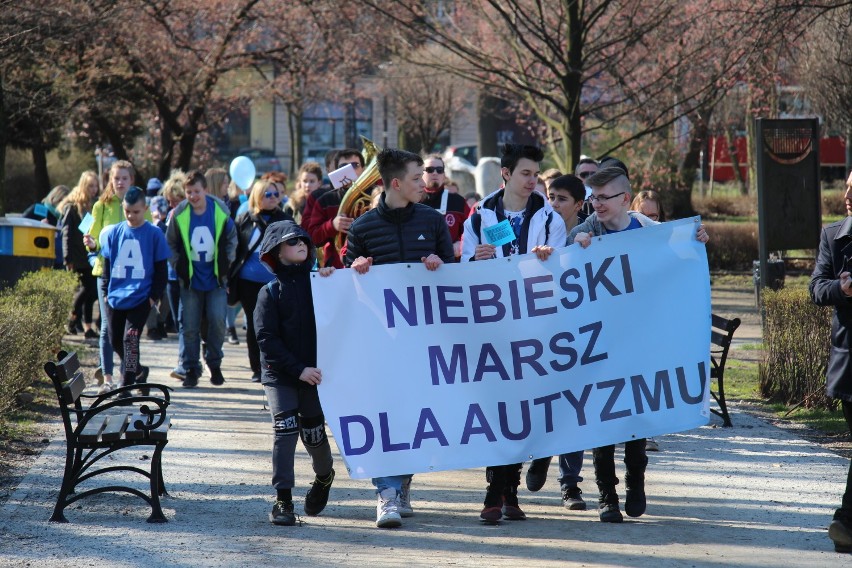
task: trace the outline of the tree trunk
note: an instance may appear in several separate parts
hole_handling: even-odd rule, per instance
[[[118,160],[128,160],[129,158],[127,150],[124,145],[120,132],[101,114],[97,108],[91,109],[91,117],[98,128],[107,139],[112,148],[113,154]]]
[[[582,128],[580,104],[582,89],[581,80],[584,48],[583,39],[585,30],[582,18],[580,2],[570,2],[568,6],[569,26],[568,32],[569,36],[569,60],[571,72],[564,79],[563,83],[567,95],[566,99],[571,106],[567,114],[569,137],[566,141],[566,153],[570,158],[565,173],[572,173],[580,159],[582,139]]]
[[[494,114],[499,107],[500,102],[499,99],[481,91],[479,98],[478,127],[478,156],[500,156],[497,141],[496,122],[494,119]]]
[[[170,176],[172,163],[174,155],[174,150],[175,142],[172,130],[166,122],[160,119],[160,125],[161,153],[158,168],[158,178],[164,181]]]
[[[852,124],[846,128],[845,151],[845,162],[846,166],[845,171],[845,175],[848,175],[852,170]],[[0,203],[0,207],[2,207],[2,203]]]
[[[7,121],[5,105],[4,88],[4,79],[2,69],[0,69],[0,217],[5,216],[6,190],[6,170],[5,165],[7,141]]]
[[[734,178],[738,183],[740,187],[740,193],[744,196],[748,195],[748,188],[744,177],[741,170],[739,156],[736,144],[736,139],[735,130],[732,128],[726,128],[725,131],[726,140],[728,145],[729,153],[734,174]]]
[[[37,202],[45,197],[51,190],[51,186],[47,166],[47,161],[45,148],[40,145],[34,145],[31,150],[34,168],[34,188]]]

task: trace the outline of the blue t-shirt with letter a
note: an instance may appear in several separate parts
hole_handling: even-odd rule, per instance
[[[125,220],[101,234],[101,255],[109,261],[110,277],[107,300],[112,309],[129,310],[139,305],[144,301],[148,301],[153,280],[155,263],[166,260],[170,257],[170,252],[162,231],[147,221],[137,228],[131,228]]]
[[[191,262],[193,270],[190,285],[192,289],[200,291],[211,291],[219,287],[214,268],[214,262],[216,249],[215,236],[215,204],[211,198],[207,198],[207,206],[205,212],[199,215],[190,210],[190,225],[189,229]]]

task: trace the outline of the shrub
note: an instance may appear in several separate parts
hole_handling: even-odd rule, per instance
[[[844,193],[843,191],[823,191],[821,195],[822,203],[822,215],[846,216],[847,214],[845,206]]]
[[[72,304],[72,297],[77,284],[77,277],[71,273],[50,270],[27,274],[13,287],[0,294],[0,417],[14,405],[17,394],[28,388],[41,373],[43,363],[52,358],[58,349]]]
[[[707,243],[708,264],[711,270],[728,270],[732,271],[751,270],[753,261],[758,258],[758,227],[756,223],[741,223],[705,222],[705,227],[711,240]]]
[[[835,403],[824,395],[825,376],[830,346],[831,308],[817,306],[812,303],[807,288],[786,288],[778,291],[766,289],[762,293],[765,316],[763,361],[759,364],[759,386],[761,395],[768,399],[791,405],[800,403],[806,407],[834,408]]]
[[[704,218],[710,219],[714,217],[757,217],[757,204],[756,197],[752,196],[740,196],[723,195],[705,197],[693,196],[693,205],[697,212]]]

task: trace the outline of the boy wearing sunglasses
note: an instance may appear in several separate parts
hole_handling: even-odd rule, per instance
[[[454,253],[456,258],[461,257],[461,241],[463,233],[463,225],[470,212],[470,208],[464,198],[457,193],[452,193],[444,186],[447,179],[445,166],[442,158],[437,155],[429,155],[424,158],[423,180],[426,185],[422,203],[435,209],[444,216],[453,242]]]
[[[267,227],[260,249],[260,260],[276,277],[260,289],[253,317],[261,359],[261,381],[267,396],[274,430],[272,483],[276,490],[276,500],[269,515],[270,523],[290,527],[296,524],[292,493],[295,482],[294,457],[298,435],[311,457],[315,478],[305,497],[304,512],[310,516],[318,515],[326,506],[335,473],[317,388],[322,380],[322,372],[317,366],[317,339],[310,276],[316,257],[316,251],[306,231],[290,220],[273,222]],[[328,276],[334,271],[333,267],[319,269],[320,276]]]
[[[237,235],[235,225],[230,216],[230,209],[222,201],[207,194],[206,177],[198,170],[189,171],[183,184],[186,197],[175,209],[167,230],[167,241],[172,254],[170,261],[177,275],[180,285],[180,332],[184,347],[180,366],[186,371],[183,388],[196,388],[201,373],[200,356],[200,332],[202,313],[206,316],[207,327],[205,357],[211,376],[210,380],[213,385],[221,385],[225,382],[221,371],[222,347],[225,336],[225,317],[227,306],[227,275],[236,255]]]

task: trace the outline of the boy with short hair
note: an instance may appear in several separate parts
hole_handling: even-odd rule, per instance
[[[566,231],[570,231],[587,217],[581,212],[586,194],[584,183],[581,179],[573,175],[568,174],[551,179],[548,185],[547,194],[550,203],[554,210],[558,212],[565,224]]]
[[[481,261],[494,258],[533,252],[542,260],[546,260],[556,247],[563,247],[566,243],[566,231],[564,221],[554,210],[543,194],[535,191],[540,172],[539,164],[545,156],[540,148],[529,145],[507,144],[502,147],[501,174],[504,181],[504,187],[490,194],[475,206],[473,212],[464,224],[462,261]],[[524,520],[526,516],[519,506],[517,494],[520,483],[521,463],[491,466],[485,469],[488,485],[480,520],[486,523],[496,523],[504,518],[511,520]],[[508,220],[516,238],[511,242],[498,246],[488,243],[483,237],[484,229]]]
[[[268,518],[275,525],[292,526],[296,521],[292,499],[292,489],[295,483],[294,456],[298,434],[311,457],[315,478],[305,498],[304,510],[307,515],[318,515],[326,505],[335,473],[317,388],[322,380],[322,372],[316,365],[316,330],[310,279],[310,273],[316,257],[316,251],[306,231],[290,220],[271,223],[266,229],[260,249],[260,260],[276,275],[276,279],[261,288],[254,313],[254,323],[261,360],[261,380],[268,399],[274,428],[273,463],[273,485],[277,490],[276,501]],[[320,276],[328,276],[334,271],[333,267],[319,269]]]
[[[172,253],[170,261],[180,281],[180,333],[184,340],[183,358],[179,365],[186,371],[183,388],[196,388],[201,373],[200,362],[200,330],[202,314],[206,314],[207,328],[205,358],[211,373],[210,383],[221,386],[225,381],[221,371],[222,350],[225,334],[225,316],[227,305],[226,285],[229,269],[236,256],[237,238],[236,227],[230,216],[230,209],[218,199],[207,194],[207,181],[198,169],[187,173],[184,185],[186,199],[176,207],[167,230],[167,241]]]
[[[162,231],[144,219],[147,211],[144,191],[134,186],[127,190],[122,201],[124,215],[126,220],[103,231],[100,236],[100,245],[103,262],[103,288],[109,328],[111,345],[120,358],[123,369],[121,387],[147,382],[148,368],[139,364],[139,338],[151,308],[162,295],[165,288],[167,277],[166,263],[170,253]]]
[[[360,216],[349,229],[344,264],[363,274],[367,273],[372,265],[422,262],[428,270],[436,270],[444,263],[455,262],[452,240],[444,217],[438,211],[420,203],[425,189],[423,174],[423,160],[416,154],[398,149],[384,149],[377,157],[377,166],[383,182],[384,191],[381,195],[377,206]],[[411,474],[372,478],[377,494],[377,527],[389,528],[401,526],[401,517],[408,517],[414,514],[410,501]]]
[[[638,212],[631,211],[632,193],[626,165],[612,158],[585,181],[593,189],[590,199],[595,212],[569,233],[569,242],[578,243],[584,248],[590,246],[593,237],[622,232],[659,224]],[[625,441],[625,461],[626,471],[624,479],[626,487],[625,512],[631,517],[639,517],[646,511],[645,472],[648,463],[645,438]],[[619,498],[615,488],[619,481],[616,476],[614,460],[614,444],[593,449],[596,483],[599,489],[599,517],[602,522],[620,523],[624,520],[619,507]],[[704,227],[700,224],[695,238],[705,244],[709,239]]]

